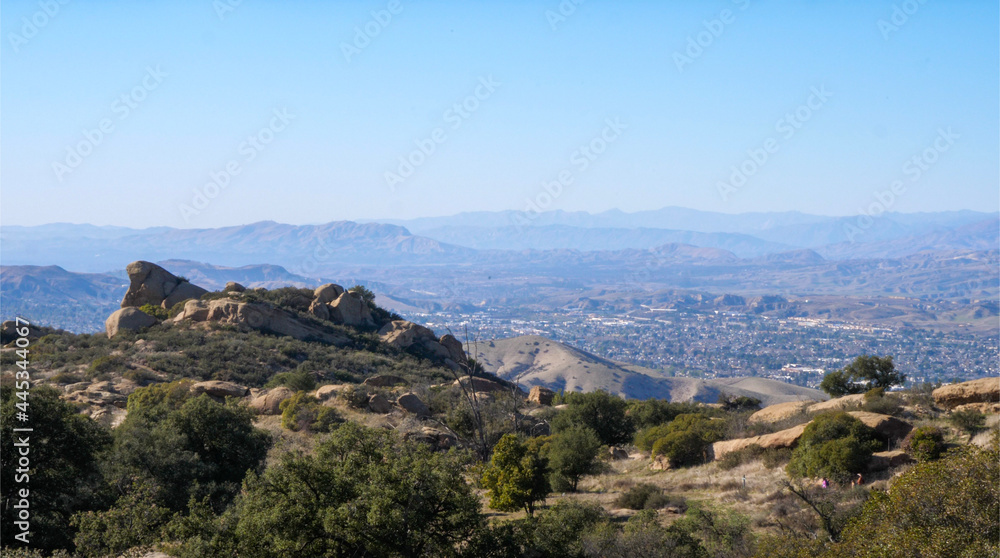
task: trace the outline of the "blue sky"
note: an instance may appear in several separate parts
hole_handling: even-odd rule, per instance
[[[0,80],[0,220],[9,226],[71,221],[128,226],[214,227],[270,220],[300,224],[346,219],[405,218],[497,209],[640,210],[674,205],[728,213],[795,210],[816,214],[853,215],[872,206],[879,193],[898,187],[885,209],[904,212],[968,209],[995,211],[1000,204],[998,10],[997,2],[927,0],[818,2],[735,1],[691,2],[331,2],[236,0],[121,2],[38,0],[0,4]]]

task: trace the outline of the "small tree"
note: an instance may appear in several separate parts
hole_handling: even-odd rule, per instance
[[[867,355],[863,355],[858,357],[849,365],[839,370],[826,374],[819,387],[834,398],[849,394],[863,393],[876,388],[888,389],[895,385],[900,385],[905,381],[906,376],[895,371],[893,360],[892,356],[881,357]]]
[[[674,467],[681,466],[694,465],[705,461],[707,449],[712,443],[721,439],[725,421],[711,419],[699,414],[682,414],[669,423],[664,430],[666,434],[653,442],[652,449],[652,454],[666,456]]]
[[[626,401],[605,391],[597,391],[588,393],[575,393],[567,394],[566,401],[568,408],[559,413],[551,422],[556,433],[577,426],[587,427],[594,431],[603,444],[610,446],[624,445],[632,441],[635,431],[634,423],[626,413],[627,405]]]
[[[579,480],[582,476],[599,472],[601,468],[597,457],[601,447],[600,441],[595,433],[587,427],[574,427],[555,435],[547,447],[546,455],[552,475],[552,487],[559,491],[567,489],[572,492],[576,492]]]
[[[490,464],[483,473],[482,482],[489,491],[489,504],[491,508],[501,511],[514,511],[523,508],[530,517],[534,513],[534,503],[545,498],[549,491],[549,486],[546,480],[546,464],[537,447],[531,447],[514,434],[508,434],[503,436],[494,448]]]

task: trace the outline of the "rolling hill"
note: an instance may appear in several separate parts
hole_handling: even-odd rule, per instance
[[[762,378],[726,378],[705,380],[685,377],[667,377],[653,370],[611,361],[541,336],[520,336],[514,338],[494,340],[478,346],[476,358],[486,370],[510,381],[515,381],[524,387],[539,385],[555,390],[588,392],[601,389],[628,398],[658,398],[680,401],[717,402],[720,393],[759,398],[765,405],[798,400],[824,400],[828,397],[820,391]]]

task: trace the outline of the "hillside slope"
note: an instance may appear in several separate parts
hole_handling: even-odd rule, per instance
[[[490,341],[480,345],[475,358],[490,372],[526,387],[538,385],[557,390],[586,392],[600,390],[635,399],[661,398],[676,401],[694,401],[713,403],[717,401],[720,393],[757,397],[765,405],[807,399],[824,400],[828,397],[820,391],[762,378],[728,378],[704,380],[695,378],[663,376],[652,370],[611,361],[544,337],[531,335]]]

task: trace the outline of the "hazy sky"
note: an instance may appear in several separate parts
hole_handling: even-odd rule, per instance
[[[6,0],[0,9],[2,84],[0,91],[0,181],[3,225],[69,221],[130,226],[215,227],[269,219],[296,224],[348,219],[436,216],[472,210],[525,209],[531,200],[541,209],[636,211],[672,205],[724,212],[787,210],[848,216],[879,202],[901,212],[965,209],[996,211],[999,204],[998,4],[994,1],[866,1],[558,2],[351,2],[224,0],[130,2]]]

